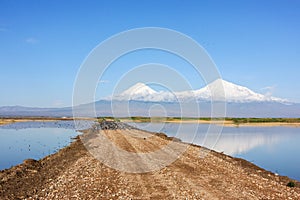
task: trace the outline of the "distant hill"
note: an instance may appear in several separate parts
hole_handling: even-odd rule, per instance
[[[42,108],[15,106],[10,106],[0,107],[0,116],[35,116],[66,117],[72,116],[75,111],[76,116],[89,117],[93,117],[95,113],[94,108],[97,116],[113,116],[117,117],[138,116],[155,116],[166,116],[203,117],[211,117],[211,100],[213,95],[215,102],[226,102],[226,116],[231,117],[277,117],[300,118],[300,104],[291,102],[285,99],[265,95],[257,93],[245,87],[220,79],[215,81],[200,89],[196,90],[176,92],[172,93],[164,91],[156,91],[143,83],[138,83],[119,94],[93,103],[76,106],[74,108],[70,107],[58,108]]]
[[[149,116],[149,109],[152,115],[164,115],[159,105],[164,108],[168,116],[181,116],[181,106],[185,107],[184,117],[195,117],[199,116],[195,107],[188,104],[181,104],[177,102],[157,102],[131,101],[112,101],[103,100],[95,102],[95,105],[97,116],[114,116],[118,117],[131,116]],[[231,102],[226,104],[226,112],[228,117],[279,117],[300,118],[300,104],[292,103],[294,104],[285,104],[274,102],[253,102],[241,103]],[[58,108],[38,108],[14,106],[7,107],[0,107],[0,117],[9,116],[45,116],[56,117],[73,116],[72,111],[72,107]],[[78,115],[84,117],[93,117],[93,104],[86,104],[84,105],[73,107]],[[210,117],[211,106],[209,102],[199,102],[198,106],[200,110],[200,117]]]

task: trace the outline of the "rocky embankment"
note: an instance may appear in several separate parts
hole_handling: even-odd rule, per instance
[[[130,173],[109,167],[93,157],[84,144],[81,138],[77,137],[75,141],[67,147],[54,154],[37,161],[28,159],[21,164],[0,172],[0,199],[300,199],[300,192],[299,183],[294,181],[296,187],[288,187],[287,184],[292,181],[287,177],[279,176],[264,170],[244,160],[235,158],[209,150],[204,158],[198,155],[203,148],[193,145],[189,145],[186,150],[171,164],[154,171],[143,173]],[[83,134],[87,134],[93,138],[100,134],[104,135],[119,148],[127,152],[143,153],[154,152],[172,142],[168,137],[162,134],[155,134],[136,129],[119,122],[103,121]],[[183,143],[177,141],[178,146]]]
[[[132,129],[136,129],[136,128],[125,123],[114,121],[103,120],[93,126],[95,127],[100,130],[100,129],[105,130],[122,130],[126,129],[130,130]]]

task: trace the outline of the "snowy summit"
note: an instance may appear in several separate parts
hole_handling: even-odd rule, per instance
[[[154,90],[150,88],[150,87],[143,83],[138,83],[123,92],[115,97],[119,100],[139,100],[143,101],[150,97],[151,96],[157,95],[157,92]]]
[[[112,99],[117,100],[130,100],[143,101],[162,102],[166,102],[187,101],[193,99],[197,101],[209,101],[213,100],[217,101],[238,102],[242,103],[245,102],[272,102],[287,103],[289,100],[268,96],[261,94],[255,92],[246,87],[235,84],[221,79],[218,79],[200,89],[196,90],[175,92],[157,91],[154,90],[145,84],[143,83],[138,83],[134,85],[120,94],[113,97]]]

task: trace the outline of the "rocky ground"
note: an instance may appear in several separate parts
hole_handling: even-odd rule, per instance
[[[56,153],[38,161],[32,160],[25,160],[22,164],[0,172],[0,199],[300,199],[300,190],[299,183],[295,181],[295,187],[286,186],[291,180],[286,177],[279,176],[264,170],[244,160],[235,158],[212,151],[206,151],[207,155],[202,158],[199,154],[203,148],[193,145],[189,145],[184,153],[174,162],[167,166],[157,170],[144,173],[130,173],[109,167],[93,157],[86,147],[86,137],[78,138],[69,146]],[[162,134],[155,134],[139,130],[120,123],[103,121],[101,124],[84,133],[89,138],[95,139],[99,133],[103,135],[119,148],[127,152],[142,153],[155,152],[174,141]],[[173,144],[184,145],[179,140]],[[107,157],[111,156],[109,151]]]

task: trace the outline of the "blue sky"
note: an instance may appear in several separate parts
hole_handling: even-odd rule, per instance
[[[163,1],[87,1],[18,1],[0,0],[0,94],[0,106],[15,105],[49,107],[69,106],[72,102],[73,85],[80,65],[92,49],[102,41],[115,34],[132,28],[151,27],[162,27],[176,30],[190,36],[205,48],[216,64],[222,76],[226,80],[248,87],[257,92],[264,93],[271,92],[273,96],[284,98],[294,101],[300,102],[300,85],[299,81],[300,67],[300,1],[293,0],[279,1],[186,1],[167,0]],[[164,54],[156,55],[158,53],[149,51],[121,60],[103,79],[103,84],[98,89],[96,98],[110,94],[115,84],[122,74],[121,66],[128,70],[135,65],[150,62],[158,62],[175,64],[176,59]],[[187,75],[194,89],[202,87],[203,83],[188,70],[183,70]],[[178,60],[176,69],[180,70],[181,65]]]

